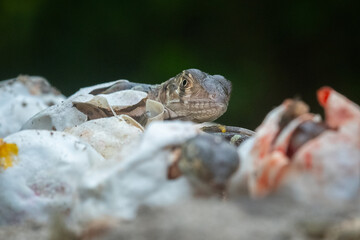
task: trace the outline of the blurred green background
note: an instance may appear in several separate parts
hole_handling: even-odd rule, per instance
[[[359,12],[355,5],[356,1],[313,1],[309,0],[277,1],[198,1],[188,0],[120,1],[14,0],[0,0],[0,80],[16,77],[20,74],[42,75],[66,95],[70,95],[81,87],[122,78],[137,82],[160,83],[188,68],[198,68],[211,74],[221,74],[233,82],[233,91],[228,111],[217,121],[225,124],[246,127],[252,129],[259,125],[268,111],[279,104],[286,98],[297,96],[309,103],[313,112],[322,112],[316,101],[315,93],[318,88],[324,85],[331,86],[354,101],[360,104],[360,41]]]

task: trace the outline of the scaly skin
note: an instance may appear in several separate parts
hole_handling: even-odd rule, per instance
[[[197,69],[189,69],[183,71],[176,76],[159,85],[155,85],[127,82],[129,81],[121,81],[108,88],[102,89],[97,89],[91,92],[93,94],[104,94],[127,89],[143,91],[148,93],[148,98],[160,102],[164,105],[166,111],[165,116],[166,119],[175,119],[188,120],[196,122],[202,122],[213,121],[220,117],[227,109],[231,91],[231,82],[227,80],[221,75],[210,75]]]

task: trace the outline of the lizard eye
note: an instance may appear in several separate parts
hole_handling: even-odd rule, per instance
[[[188,82],[185,78],[182,82],[182,86],[185,87],[188,85]]]

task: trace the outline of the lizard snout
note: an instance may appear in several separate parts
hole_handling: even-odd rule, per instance
[[[206,88],[208,91],[210,100],[211,99],[217,103],[227,105],[230,97],[231,91],[231,82],[220,75],[215,75],[206,81],[205,82]]]
[[[231,82],[223,77],[224,76],[219,75],[215,75],[216,79],[218,79],[219,82],[226,96],[230,96],[232,87]]]

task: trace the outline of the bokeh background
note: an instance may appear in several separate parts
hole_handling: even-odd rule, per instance
[[[228,111],[217,121],[225,124],[240,126],[252,129],[259,125],[268,111],[279,104],[286,98],[299,97],[306,101],[314,112],[322,112],[316,101],[315,91],[323,85],[331,86],[354,101],[360,104],[360,20],[355,1],[315,1],[309,0],[257,1],[220,1],[215,0],[201,1],[188,0],[112,1],[25,0],[0,0],[0,80],[9,79],[21,74],[42,75],[67,96],[82,87],[123,78],[137,82],[160,83],[188,68],[198,68],[211,74],[221,74],[233,82],[233,91]]]

